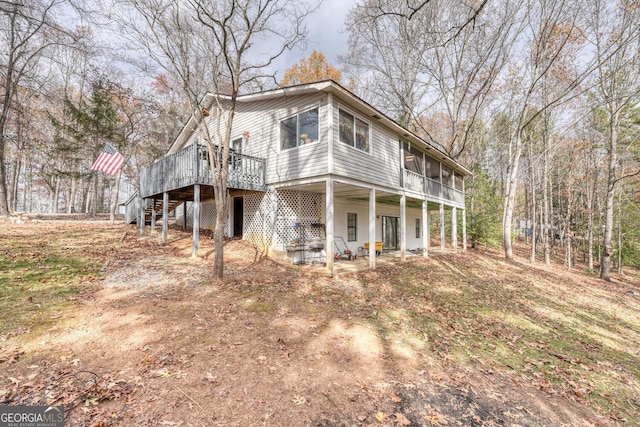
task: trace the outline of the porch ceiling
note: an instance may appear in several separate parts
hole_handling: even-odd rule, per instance
[[[369,189],[364,187],[349,184],[340,182],[334,182],[334,197],[365,202],[369,201]],[[286,190],[310,192],[312,193],[325,194],[326,190],[325,181],[316,183],[287,186]],[[401,195],[376,189],[376,202],[382,204],[399,205]],[[407,197],[407,207],[420,209],[422,205],[422,200]]]

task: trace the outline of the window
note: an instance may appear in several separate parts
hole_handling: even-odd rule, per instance
[[[453,171],[450,167],[442,165],[442,183],[450,187],[454,186],[452,182],[453,178]]]
[[[416,219],[415,222],[415,236],[416,238],[420,238],[421,237],[420,230],[420,224],[421,220],[420,219]]]
[[[455,189],[459,191],[463,191],[463,178],[461,175],[455,174]]]
[[[420,175],[423,175],[423,156],[422,152],[406,143],[404,145],[404,156],[405,160],[404,165],[405,169],[411,171]]]
[[[347,236],[347,240],[350,241],[356,241],[357,239],[357,214],[355,213],[348,213]]]
[[[432,158],[427,156],[426,159],[427,160],[426,165],[426,176],[429,178],[438,182],[440,182],[440,163],[436,160]]]
[[[235,151],[237,153],[242,153],[243,145],[243,139],[242,137],[238,137],[240,138],[233,139],[231,143],[231,149]]]
[[[230,169],[238,169],[242,167],[242,160],[241,156],[243,147],[243,138],[241,137],[232,140],[230,150]]]
[[[300,113],[295,116],[285,119],[280,122],[280,129],[281,149],[288,149],[318,141],[319,130],[318,119],[318,108],[317,108]]]
[[[346,144],[367,152],[369,151],[370,127],[368,123],[341,109],[339,111],[339,140]]]

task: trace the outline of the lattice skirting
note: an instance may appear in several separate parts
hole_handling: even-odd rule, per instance
[[[243,238],[262,250],[272,247],[277,249],[284,250],[292,244],[302,244],[318,239],[324,240],[324,228],[319,225],[324,223],[324,210],[320,194],[295,191],[277,191],[270,187],[266,192],[248,192],[244,195],[243,232]],[[216,209],[214,200],[201,203],[200,227],[204,229],[214,229]],[[188,228],[193,226],[193,202],[187,202],[187,214],[186,219]],[[180,225],[184,224],[184,217],[183,208],[179,207],[176,212],[176,222]],[[225,223],[225,235],[230,236],[229,214]]]
[[[298,244],[316,239],[324,239],[322,227],[312,225],[323,223],[323,211],[321,194],[293,191],[278,191],[271,188],[265,193],[252,193],[244,197],[244,228],[243,233],[244,239],[249,241],[259,248],[271,247],[284,250],[294,242]]]

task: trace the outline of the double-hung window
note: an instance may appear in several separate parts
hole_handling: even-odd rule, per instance
[[[339,137],[340,141],[363,151],[369,152],[370,140],[370,124],[351,114],[344,110],[340,109],[339,112]]]
[[[319,140],[319,128],[318,107],[302,112],[296,115],[280,121],[280,145],[283,150],[315,142]]]
[[[355,213],[348,213],[347,224],[347,240],[350,241],[356,241],[357,239],[357,214]]]

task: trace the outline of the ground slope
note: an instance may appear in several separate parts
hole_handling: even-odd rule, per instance
[[[10,404],[65,404],[70,410],[68,425],[282,426],[439,425],[640,425],[640,299],[633,295],[640,285],[632,274],[607,284],[579,271],[567,272],[561,265],[548,268],[523,262],[507,263],[496,252],[432,253],[430,257],[332,278],[265,259],[245,242],[231,241],[225,245],[226,280],[217,283],[211,276],[212,241],[201,241],[202,258],[191,260],[189,235],[171,229],[171,244],[161,247],[158,235],[142,236],[131,226],[78,222],[32,222],[4,227],[0,233],[0,283],[3,318],[0,330],[0,400]]]

